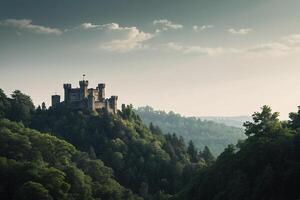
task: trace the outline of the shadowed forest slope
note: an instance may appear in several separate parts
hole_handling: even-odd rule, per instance
[[[146,107],[141,107],[135,110],[136,112],[146,124],[152,123],[157,126],[158,126],[166,133],[175,133],[183,137],[187,141],[192,140],[197,148],[203,149],[206,145],[210,148],[215,155],[219,154],[230,144],[236,144],[238,140],[247,138],[244,134],[244,129],[240,128],[228,126],[220,123],[216,123],[212,121],[204,120],[194,117],[184,117],[179,114],[172,112],[167,113],[163,111],[157,111],[147,105]]]

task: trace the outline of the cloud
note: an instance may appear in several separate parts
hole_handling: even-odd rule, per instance
[[[251,57],[279,57],[286,56],[297,53],[300,53],[300,34],[294,34],[285,36],[276,41],[267,42],[241,48],[228,47],[216,46],[218,47],[213,47],[197,45],[184,45],[179,43],[173,42],[167,43],[162,45],[165,50],[169,51],[173,51],[180,52],[184,54],[197,53],[203,55],[211,56],[215,56],[231,54],[242,56]]]
[[[232,34],[239,35],[246,35],[253,31],[252,29],[248,28],[241,29],[237,30],[232,28],[227,30],[229,31],[228,32]]]
[[[278,40],[259,44],[242,48],[228,47],[218,46],[214,47],[197,45],[185,45],[180,43],[174,42],[170,42],[165,44],[155,45],[156,44],[146,45],[145,42],[158,35],[154,34],[146,33],[142,31],[135,27],[123,27],[116,23],[109,23],[111,24],[97,25],[90,24],[89,27],[100,28],[104,30],[122,33],[122,38],[112,40],[102,45],[101,48],[105,50],[124,53],[130,51],[140,49],[149,49],[149,48],[158,50],[160,49],[164,51],[173,51],[180,52],[184,54],[198,53],[198,54],[210,56],[215,56],[231,54],[238,54],[241,56],[281,56],[288,55],[291,53],[300,52],[300,34],[293,34],[283,37]],[[251,29],[242,29],[238,30],[230,31],[234,34],[241,34],[239,35],[247,34],[253,30]],[[211,25],[206,25],[199,27],[193,27],[194,30],[201,31],[215,27]],[[161,30],[156,30],[156,33],[160,31]]]
[[[257,53],[264,52],[275,51],[282,52],[286,52],[291,50],[291,46],[290,48],[288,45],[281,43],[274,42],[272,43],[265,43],[257,45],[253,47],[247,49],[248,52],[259,52]]]
[[[212,25],[203,25],[199,27],[200,26],[194,25],[193,28],[194,31],[196,32],[205,31],[203,30],[214,28],[214,26]]]
[[[89,23],[83,23],[77,28],[87,29],[91,29],[101,27],[101,25],[97,25],[87,22]]]
[[[184,28],[183,27],[183,25],[174,23],[172,21],[165,19],[158,19],[160,20],[155,20],[153,21],[153,25],[157,26],[160,28],[156,30],[156,32],[165,31],[172,29],[175,30]]]
[[[256,45],[245,50],[248,54],[252,55],[265,56],[286,56],[292,54],[290,53],[295,53],[300,52],[300,34],[294,34],[286,36],[285,36],[278,40],[273,42],[263,43]]]
[[[94,24],[90,22],[87,22],[83,23],[74,29],[93,30],[100,30],[106,32],[108,37],[109,37],[109,41],[105,42],[100,45],[100,49],[113,52],[125,53],[134,50],[143,49],[147,49],[149,46],[146,45],[145,42],[154,37],[154,35],[153,34],[144,32],[140,30],[136,27],[129,27],[121,26],[117,23],[99,24]]]
[[[62,34],[62,31],[56,28],[44,27],[44,26],[32,24],[32,20],[28,19],[7,19],[5,20],[1,20],[0,22],[0,26],[12,27],[13,28],[30,31],[31,32],[39,34],[54,34],[58,35]]]
[[[300,34],[293,34],[283,37],[276,41],[262,43],[251,46],[235,48],[236,47],[225,47],[221,46],[213,47],[197,45],[187,45],[175,42],[171,42],[164,44],[150,44],[146,45],[145,43],[152,38],[159,35],[155,34],[170,28],[177,29],[182,27],[167,20],[155,20],[152,24],[159,25],[163,25],[164,29],[157,29],[154,34],[144,32],[135,27],[123,27],[116,23],[112,23],[100,25],[89,23],[84,23],[80,25],[81,28],[86,29],[100,29],[108,32],[112,35],[111,33],[119,33],[117,38],[114,38],[109,41],[102,44],[101,49],[114,52],[120,52],[122,53],[140,49],[152,49],[166,51],[173,51],[180,52],[184,54],[196,53],[209,56],[215,56],[229,54],[238,54],[241,56],[284,56],[296,52],[300,52]],[[244,35],[249,33],[253,30],[249,28],[236,30],[231,28],[227,31],[233,34]],[[204,25],[199,27],[196,25],[192,28],[197,32],[215,27],[212,25]]]
[[[295,46],[300,45],[300,34],[293,34],[291,35],[290,35],[283,37],[283,40],[288,44],[292,46]]]
[[[102,29],[100,30],[107,29],[112,30],[116,30],[120,29],[118,30],[126,29],[126,27],[120,27],[119,24],[115,23],[101,24],[102,25],[96,24],[94,24],[90,22],[87,22],[83,23],[79,26],[76,28],[80,28],[85,30],[92,29]]]
[[[120,33],[121,38],[116,39],[112,39],[112,40],[101,45],[101,49],[114,52],[118,52],[123,53],[139,49],[145,49],[149,47],[143,43],[147,41],[150,39],[154,36],[153,34],[144,32],[135,27],[121,27],[119,24],[115,23],[109,23],[111,24],[107,24],[101,25],[101,28],[107,31],[111,31]]]
[[[230,53],[239,53],[240,51],[239,49],[229,48],[225,48],[220,46],[218,47],[210,47],[196,46],[182,45],[178,43],[171,42],[163,45],[164,46],[166,50],[176,51],[180,52],[184,54],[194,53],[198,53],[204,55],[211,56],[215,56]]]
[[[100,24],[101,28],[101,29],[108,30],[124,31],[128,31],[139,32],[139,30],[135,27],[123,27],[121,26],[117,23],[110,23],[101,25]]]

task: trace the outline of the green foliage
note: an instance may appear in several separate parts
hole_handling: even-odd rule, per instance
[[[300,179],[300,158],[299,160],[300,146],[299,123],[300,113],[293,113],[290,121],[286,122],[281,122],[278,118],[278,113],[273,113],[269,106],[263,106],[260,112],[253,113],[253,122],[245,122],[246,132],[249,138],[242,142],[236,145],[229,145],[225,150],[209,168],[201,169],[196,178],[177,195],[176,199],[180,199],[235,200],[254,200],[258,199],[271,200],[279,200],[284,199],[295,200],[300,198],[300,192],[297,187]]]
[[[256,112],[252,115],[253,119],[254,122],[249,122],[249,121],[244,123],[245,129],[246,127],[245,133],[248,137],[254,135],[259,136],[265,134],[275,134],[282,130],[281,124],[278,118],[279,114],[278,112],[272,113],[272,111],[270,107],[265,105],[261,108],[262,112]]]
[[[45,167],[51,167],[62,173],[59,179],[63,186],[59,185],[55,188],[64,188],[68,190],[60,189],[54,193],[61,199],[67,198],[76,199],[91,199],[95,198],[112,199],[132,199],[136,198],[130,191],[123,188],[119,183],[139,194],[146,199],[161,199],[169,197],[174,194],[188,182],[187,174],[191,175],[196,173],[201,168],[206,166],[205,160],[195,147],[196,155],[190,156],[182,137],[178,137],[174,134],[165,136],[159,128],[152,124],[148,129],[134,111],[132,105],[122,105],[122,110],[116,115],[112,115],[106,112],[90,112],[86,110],[76,111],[69,108],[67,104],[63,104],[47,109],[44,103],[35,110],[29,97],[17,90],[9,99],[4,94],[2,99],[12,103],[9,111],[3,110],[4,117],[17,121],[22,121],[25,126],[33,128],[43,132],[48,132],[67,141],[59,140],[46,134],[41,140],[40,133],[19,126],[14,130],[3,129],[0,142],[3,146],[2,150],[8,158],[19,161],[24,160],[31,163],[38,163]],[[55,199],[51,190],[39,181],[29,180],[39,183],[48,190],[51,197]],[[99,158],[112,169],[105,167],[101,160],[96,161],[91,159]],[[24,134],[24,130],[36,133],[29,136]],[[82,151],[90,153],[89,155],[78,152],[74,147]]]
[[[11,104],[11,109],[9,113],[9,115],[10,119],[11,119],[18,122],[28,123],[30,119],[32,112],[34,112],[34,106],[32,101],[30,97],[29,96],[22,93],[19,90],[15,90],[12,95]]]
[[[0,122],[0,193],[1,199],[36,199],[51,200],[57,199],[61,200],[66,199],[92,200],[93,199],[139,199],[131,193],[131,192],[120,185],[113,177],[113,173],[112,169],[105,166],[101,160],[93,160],[85,153],[80,152],[72,145],[63,140],[57,138],[31,129],[25,128],[23,125],[3,119]],[[102,191],[107,185],[111,186]]]
[[[175,133],[183,137],[187,142],[192,140],[197,148],[202,149],[207,146],[211,149],[214,155],[219,155],[224,149],[228,144],[235,144],[238,140],[247,138],[245,137],[243,129],[234,127],[227,126],[222,124],[211,121],[201,120],[200,118],[192,117],[184,117],[171,111],[172,112],[167,113],[163,111],[156,111],[152,108],[148,106],[144,107],[141,107],[135,110],[135,111],[147,125],[152,125],[150,124],[160,127],[164,133]]]
[[[197,162],[198,158],[198,152],[192,141],[190,141],[188,147],[187,151],[191,160],[195,162]]]
[[[203,160],[204,159],[208,164],[212,164],[215,160],[215,159],[210,150],[206,145],[202,153]]]
[[[53,199],[49,193],[49,192],[42,184],[30,181],[28,181],[21,186],[16,193],[14,199],[19,200],[30,200],[33,198],[41,200],[53,200]]]
[[[13,98],[8,98],[5,94],[1,88],[0,90],[0,118],[7,118],[14,121],[21,122],[26,125],[28,125],[31,119],[31,115],[35,112],[35,108],[30,96],[27,95],[22,93],[21,91],[17,90],[14,91],[11,96]]]
[[[7,116],[10,109],[10,104],[9,100],[6,95],[3,91],[4,90],[0,89],[0,118],[8,117]]]
[[[186,184],[188,180],[184,177],[185,169],[190,168],[190,173],[196,173],[198,167],[192,167],[201,160],[201,167],[205,166],[205,159],[201,158],[200,153],[197,158],[191,159],[187,151],[186,146],[182,137],[179,138],[175,135],[170,135],[164,136],[159,128],[153,125],[148,128],[135,113],[132,105],[126,106],[122,104],[122,110],[116,115],[112,115],[104,112],[100,112],[96,115],[90,113],[86,111],[74,111],[69,109],[65,106],[60,106],[39,112],[35,112],[32,116],[32,120],[31,127],[42,131],[47,131],[70,142],[82,151],[91,152],[91,155],[98,157],[114,170],[116,179],[123,185],[133,190],[147,199],[156,198],[156,193],[163,191],[166,194],[173,194]]]
[[[155,121],[149,124],[149,128],[145,126],[138,115],[134,111],[132,105],[127,106],[123,105],[117,115],[101,112],[76,111],[69,109],[67,105],[62,104],[53,108],[47,109],[45,105],[34,110],[30,97],[19,92],[15,92],[10,99],[0,89],[0,118],[7,118],[24,123],[17,123],[4,119],[0,119],[0,193],[1,199],[41,199],[49,200],[63,199],[80,199],[84,200],[103,199],[109,200],[134,199],[158,200],[175,199],[236,200],[251,200],[262,199],[266,200],[299,199],[300,193],[297,187],[300,179],[300,111],[290,114],[290,120],[282,122],[278,119],[278,113],[273,113],[270,107],[263,106],[261,112],[253,113],[253,122],[245,122],[245,132],[249,138],[234,145],[228,145],[216,160],[206,144],[211,138],[215,143],[222,130],[224,134],[229,134],[229,127],[193,118],[184,118],[173,113],[159,113],[158,121],[166,127],[176,127],[176,132],[182,130],[193,134],[205,132],[208,139],[203,144],[202,151],[198,149],[197,142],[191,141],[186,145],[183,137],[175,134],[164,134]],[[150,115],[157,118],[157,112],[149,110]],[[25,127],[30,127],[50,134],[43,133]],[[216,134],[208,137],[208,132]],[[131,190],[140,196],[134,195]]]

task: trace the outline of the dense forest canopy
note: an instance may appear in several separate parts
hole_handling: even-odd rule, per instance
[[[241,139],[245,139],[244,130],[241,128],[227,126],[223,124],[207,120],[203,120],[199,118],[193,117],[184,117],[171,111],[167,113],[164,111],[157,111],[149,106],[144,107],[140,107],[134,111],[140,116],[143,121],[147,124],[153,123],[161,128],[163,132],[168,133],[175,133],[183,137],[187,141],[191,140],[195,143],[196,147],[202,149],[206,146],[210,148],[215,155],[219,155],[229,144],[235,144]]]
[[[229,145],[219,157],[213,165],[200,171],[197,176],[177,197],[177,199],[182,199],[235,200],[255,200],[259,199],[272,200],[280,200],[284,199],[295,200],[300,198],[300,192],[298,188],[300,180],[300,111],[290,114],[290,120],[281,122],[278,118],[279,113],[273,112],[269,106],[263,106],[260,112],[253,113],[253,122],[246,122],[244,125],[246,129],[246,133],[249,137],[244,141],[236,145]]]
[[[114,178],[112,169],[104,165],[102,161],[91,157],[86,153],[78,151],[74,146],[66,142],[48,134],[43,134],[35,130],[26,128],[21,124],[4,119],[0,119],[0,126],[0,195],[1,199],[10,199],[23,200],[37,199],[41,200],[64,199],[76,199],[80,200],[85,199],[139,199],[137,196],[133,195],[131,191],[120,185]]]
[[[298,188],[300,177],[300,111],[290,114],[290,120],[282,121],[278,119],[279,113],[273,112],[269,106],[263,106],[260,112],[253,113],[252,120],[244,124],[247,139],[239,141],[236,145],[230,143],[216,160],[207,146],[201,150],[197,149],[193,141],[189,141],[187,146],[182,136],[174,134],[163,134],[161,128],[151,123],[148,128],[134,111],[132,106],[123,106],[116,116],[102,111],[92,112],[85,110],[71,110],[66,103],[48,110],[44,104],[35,108],[29,96],[17,91],[9,98],[0,89],[0,193],[1,199],[40,199],[44,200],[73,199],[89,200],[96,199],[109,199],[182,200],[255,200],[259,199],[270,200],[280,200],[284,199],[295,200],[300,199],[300,192]]]
[[[164,135],[159,127],[152,125],[148,127],[144,125],[139,116],[134,113],[132,106],[123,105],[121,110],[116,116],[102,111],[96,112],[91,112],[87,110],[74,110],[69,108],[67,104],[62,104],[52,108],[47,109],[45,105],[39,106],[35,109],[30,97],[18,91],[14,92],[10,99],[1,91],[1,98],[0,103],[1,113],[1,117],[24,124],[27,127],[51,134],[72,144],[79,150],[88,154],[91,159],[101,159],[113,172],[116,183],[131,190],[136,194],[145,199],[165,199],[172,196],[189,182],[191,176],[196,173],[199,169],[209,165],[215,160],[207,146],[203,151],[199,151],[192,142],[186,145],[183,138],[173,134]],[[121,190],[119,197],[123,195]]]

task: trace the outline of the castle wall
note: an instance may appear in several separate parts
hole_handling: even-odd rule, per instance
[[[117,103],[118,97],[116,96],[111,96],[111,98],[105,98],[105,84],[102,83],[97,85],[99,86],[95,89],[91,88],[87,89],[88,83],[88,81],[84,80],[83,80],[79,82],[80,88],[73,88],[72,89],[71,84],[64,84],[65,96],[65,102],[70,104],[72,108],[77,109],[90,109],[88,110],[105,109],[111,113],[117,113]],[[57,95],[59,97],[54,97],[52,105],[53,105],[58,102],[58,104],[60,100],[58,100],[61,96]]]
[[[95,97],[90,93],[88,97],[88,109],[91,110],[95,110]]]
[[[95,101],[95,109],[100,109],[105,108],[105,106],[104,102],[97,101],[96,103]]]
[[[98,95],[98,91],[97,90],[93,90],[93,96],[94,96],[96,101],[98,101],[99,100]]]
[[[117,113],[117,104],[118,96],[111,96],[111,98],[109,100],[109,106],[111,109],[113,113]]]
[[[76,101],[80,101],[80,91],[77,89],[74,90],[73,88],[69,93],[69,99],[71,102]]]
[[[58,95],[52,95],[52,99],[51,97],[52,102],[52,106],[54,106],[60,103],[60,96]]]

